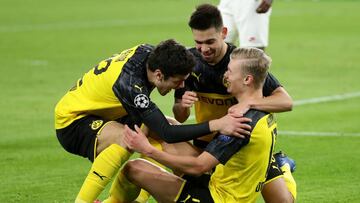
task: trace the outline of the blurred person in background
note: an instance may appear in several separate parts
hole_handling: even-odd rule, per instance
[[[269,29],[271,10],[272,0],[220,0],[218,7],[221,13],[224,25],[228,31],[225,41],[231,43],[235,44],[238,39],[239,42],[239,47],[256,47],[264,50],[268,46],[269,36]]]

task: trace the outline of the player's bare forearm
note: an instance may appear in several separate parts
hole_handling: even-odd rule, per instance
[[[175,103],[173,106],[173,113],[176,120],[182,123],[186,121],[190,115],[190,108],[184,107],[179,103]]]
[[[124,133],[123,142],[127,145],[130,150],[136,151],[149,157],[161,163],[162,164],[167,166],[178,171],[193,175],[201,175],[203,172],[208,170],[215,166],[218,163],[216,159],[207,152],[203,152],[200,156],[196,157],[190,156],[181,156],[173,155],[163,151],[158,150],[158,149],[151,145],[145,135],[139,127],[135,125],[135,131],[130,129],[126,124],[124,128]]]
[[[162,164],[171,168],[174,170],[187,174],[198,176],[210,170],[218,164],[219,162],[207,152],[203,152],[200,156],[196,157],[190,156],[181,156],[173,155],[163,151],[160,151],[154,148],[151,149],[153,150],[147,152],[146,156],[147,156],[155,160],[156,160]]]
[[[291,97],[283,87],[277,87],[279,88],[275,89],[271,95],[258,100],[254,101],[250,104],[250,108],[256,109],[268,112],[282,112],[291,111],[293,107],[293,101]]]

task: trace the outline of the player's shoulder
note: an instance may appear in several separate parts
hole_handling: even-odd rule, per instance
[[[141,44],[137,46],[136,45],[136,49],[134,54],[133,57],[131,57],[132,60],[136,60],[139,63],[145,63],[148,57],[154,48],[155,47],[149,44]]]
[[[152,87],[147,79],[146,74],[146,62],[149,55],[153,49],[153,46],[147,44],[143,44],[133,47],[136,49],[134,55],[130,57],[128,61],[124,65],[120,74],[115,83],[113,87],[114,92],[115,92],[119,99],[125,101],[125,100],[132,101],[139,95],[149,97],[151,90],[151,86]]]
[[[208,66],[208,63],[205,61],[203,59],[201,55],[195,47],[194,47],[187,49],[193,54],[194,58],[195,56],[196,64],[194,68],[194,71],[197,72],[204,70],[204,67]]]
[[[257,124],[260,119],[267,115],[272,115],[267,112],[255,109],[251,109],[245,113],[244,117],[250,118],[252,121],[249,123],[252,128]]]
[[[231,43],[227,43],[228,47],[228,51],[232,52],[233,50],[237,48],[236,45],[235,45]]]
[[[121,88],[123,91],[123,95],[132,98],[139,94],[143,94],[149,96],[151,91],[147,80],[141,76],[141,74],[135,72],[133,73],[126,73],[124,72],[119,79],[121,83],[122,83]]]
[[[234,44],[231,43],[227,43],[228,47],[227,45],[227,48],[224,58],[226,58],[230,59],[230,56],[233,51],[233,50],[237,48]]]
[[[154,46],[149,44],[143,43],[145,44],[142,44],[138,45],[137,50],[137,51],[142,52],[151,52],[154,48]]]

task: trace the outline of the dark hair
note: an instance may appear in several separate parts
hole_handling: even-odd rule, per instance
[[[218,30],[220,30],[223,26],[223,24],[221,14],[217,7],[210,4],[202,4],[198,6],[197,6],[195,11],[193,12],[191,16],[188,24],[192,29],[201,30],[205,30],[210,28],[213,27]]]
[[[193,54],[182,45],[178,43],[172,39],[160,42],[150,54],[148,60],[148,67],[150,71],[154,71],[159,68],[164,75],[164,80],[168,79],[169,77],[173,77],[177,75],[186,75],[190,73],[195,65],[195,60]]]

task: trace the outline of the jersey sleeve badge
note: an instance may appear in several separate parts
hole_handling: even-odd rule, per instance
[[[141,108],[147,108],[149,105],[150,101],[148,97],[144,94],[138,94],[134,99],[134,103],[136,107]]]

